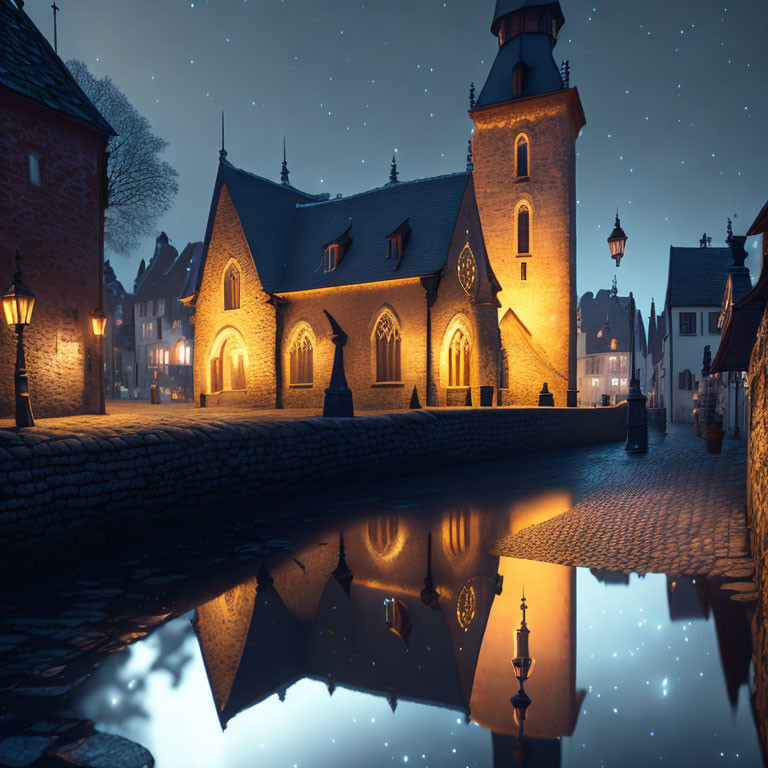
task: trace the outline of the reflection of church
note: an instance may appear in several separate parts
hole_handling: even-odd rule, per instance
[[[482,92],[469,103],[474,130],[466,171],[428,179],[401,182],[394,159],[388,185],[350,197],[313,196],[292,187],[286,161],[278,184],[233,166],[223,148],[209,218],[195,306],[195,392],[209,404],[242,402],[259,407],[319,407],[331,375],[333,348],[326,309],[349,337],[345,352],[347,381],[362,408],[406,408],[414,386],[428,405],[503,404],[533,404],[545,380],[560,406],[575,401],[576,376],[575,291],[575,141],[585,120],[577,90],[569,85],[568,66],[557,67],[552,53],[564,21],[559,1],[498,0],[491,27],[500,47]]]
[[[539,516],[557,512],[548,496],[503,514],[482,514],[470,508],[454,509],[431,521],[387,514],[351,524],[309,543],[247,581],[199,607],[194,622],[221,727],[238,714],[277,693],[282,698],[298,679],[324,681],[330,694],[342,687],[385,697],[394,711],[402,699],[455,710],[492,732],[496,765],[506,765],[514,752],[518,728],[510,698],[518,689],[512,664],[523,582],[531,607],[528,618],[537,672],[525,686],[533,701],[526,718],[527,765],[560,765],[560,737],[572,734],[583,694],[576,691],[575,572],[573,568],[488,556],[490,542]]]

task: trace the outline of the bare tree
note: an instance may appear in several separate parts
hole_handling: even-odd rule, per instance
[[[110,154],[107,166],[107,203],[105,227],[105,244],[114,252],[125,255],[138,246],[141,237],[153,234],[157,220],[169,209],[178,191],[177,171],[159,157],[169,144],[165,140],[153,134],[148,120],[140,114],[109,76],[99,79],[93,76],[82,61],[69,60],[67,66],[80,87],[118,134],[110,139],[107,150]]]

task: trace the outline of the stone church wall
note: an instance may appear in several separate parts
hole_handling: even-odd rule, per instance
[[[194,386],[196,399],[199,403],[200,393],[209,393],[210,358],[215,346],[221,342],[223,335],[233,328],[235,337],[242,339],[248,354],[245,367],[246,375],[247,401],[256,407],[271,408],[275,406],[276,387],[275,380],[276,311],[262,287],[237,214],[225,186],[221,191],[216,217],[216,226],[212,234],[195,311]],[[224,310],[224,272],[230,262],[234,262],[240,271],[240,309]]]
[[[114,543],[116,536],[137,536],[176,518],[222,514],[227,502],[246,499],[246,509],[268,511],[268,498],[368,479],[386,478],[428,468],[551,449],[624,440],[627,409],[621,407],[595,409],[489,409],[418,411],[353,419],[324,419],[320,417],[272,421],[247,412],[237,418],[206,423],[195,420],[154,427],[71,433],[0,431],[0,559],[0,569],[17,575],[21,562],[31,567]]]
[[[99,359],[99,344],[91,330],[91,312],[100,302],[99,296],[101,204],[101,160],[105,139],[70,120],[0,92],[0,276],[0,290],[4,291],[12,283],[16,249],[21,253],[22,279],[37,297],[30,326],[25,329],[24,338],[33,412],[37,418],[99,412],[102,382]],[[0,417],[14,414],[14,363],[16,355],[15,333],[0,319]],[[30,184],[28,153],[37,152],[41,166],[41,186]]]
[[[750,369],[750,418],[747,498],[752,550],[756,568],[756,579],[759,597],[753,621],[755,685],[754,700],[763,743],[768,749],[768,310],[763,319],[752,355]]]

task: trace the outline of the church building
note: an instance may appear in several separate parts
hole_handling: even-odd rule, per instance
[[[222,146],[194,304],[195,308],[194,374],[196,399],[208,405],[241,403],[263,408],[320,408],[330,379],[334,355],[331,319],[347,338],[344,355],[347,382],[359,409],[407,408],[414,387],[425,405],[532,405],[546,381],[557,406],[576,405],[576,255],[575,142],[585,121],[577,90],[569,86],[568,64],[558,67],[552,53],[564,20],[559,1],[498,0],[491,28],[500,48],[478,100],[471,89],[470,114],[475,126],[466,171],[427,179],[401,182],[394,158],[388,185],[361,194],[336,198],[308,194],[291,186],[285,157],[279,184],[234,166]]]

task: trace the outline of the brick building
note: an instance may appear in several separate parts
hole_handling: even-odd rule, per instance
[[[194,297],[194,289],[201,260],[203,246],[201,242],[189,243],[180,254],[170,243],[164,231],[157,238],[154,254],[145,269],[143,260],[135,282],[133,300],[133,325],[135,333],[136,373],[132,386],[132,397],[150,399],[154,387],[154,396],[161,401],[187,401],[192,399],[193,311],[186,302]]]
[[[491,27],[500,49],[479,99],[469,102],[475,132],[466,172],[401,183],[394,161],[389,185],[344,199],[310,195],[291,187],[286,163],[279,184],[234,167],[222,150],[205,241],[204,259],[195,300],[195,391],[209,402],[241,402],[260,407],[319,407],[330,379],[333,351],[326,309],[348,336],[345,357],[347,378],[357,405],[363,408],[406,408],[414,386],[428,405],[445,405],[487,402],[534,404],[543,383],[548,382],[558,405],[576,404],[575,185],[575,141],[585,120],[577,92],[554,62],[553,49],[564,20],[559,2],[499,0]]]
[[[102,302],[103,232],[106,180],[106,148],[108,139],[114,132],[74,81],[63,63],[23,10],[23,1],[0,0],[0,213],[0,285],[4,288],[12,282],[14,254],[20,252],[23,280],[37,296],[31,324],[25,331],[26,358],[33,410],[39,417],[103,411],[102,344],[92,331],[91,314]],[[15,357],[15,338],[8,328],[0,329],[0,415],[10,415],[14,406],[13,361]]]

